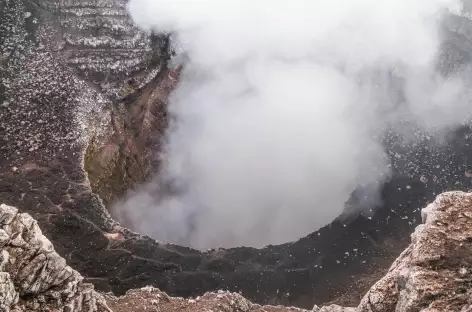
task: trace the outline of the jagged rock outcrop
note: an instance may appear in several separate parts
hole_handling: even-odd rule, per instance
[[[381,189],[382,205],[371,219],[362,216],[349,220],[338,220],[298,241],[262,249],[240,248],[202,252],[161,242],[125,229],[113,220],[103,205],[124,193],[127,188],[145,180],[156,166],[159,138],[166,126],[167,119],[165,107],[168,95],[175,84],[175,74],[165,66],[169,52],[166,46],[166,37],[143,32],[134,27],[124,8],[125,0],[0,0],[0,201],[18,208],[34,217],[61,256],[99,290],[121,295],[130,289],[153,285],[174,296],[195,296],[220,289],[238,292],[257,303],[294,305],[307,308],[327,301],[347,305],[356,305],[361,297],[408,244],[408,235],[420,221],[419,208],[445,190],[459,189],[466,190],[471,187],[472,132],[467,126],[436,145],[426,136],[413,143],[394,136],[386,138],[386,148],[392,159],[393,176]],[[447,24],[447,72],[468,63],[471,49],[468,38],[472,23],[467,17],[456,17]],[[0,273],[1,287],[6,290],[1,302],[12,302],[14,294],[6,276]]]
[[[55,252],[52,244],[42,233],[37,223],[30,215],[18,212],[16,208],[2,204],[0,204],[0,246],[1,250],[0,275],[0,311],[43,311],[47,310],[75,312],[86,312],[109,311],[103,297],[94,291],[93,285],[84,282],[82,276],[66,264],[66,261]]]
[[[472,257],[472,193],[451,192],[442,194],[432,203],[422,210],[423,224],[417,227],[412,236],[412,243],[400,256],[394,263],[386,275],[372,287],[362,300],[358,310],[364,312],[414,311],[433,312],[463,312],[472,310],[472,273],[471,269]]]

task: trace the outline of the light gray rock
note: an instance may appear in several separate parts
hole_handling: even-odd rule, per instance
[[[418,226],[412,236],[412,243],[393,264],[387,274],[371,288],[363,298],[357,310],[361,312],[411,312],[415,311],[430,312],[440,312],[469,311],[472,297],[470,266],[472,262],[472,194],[460,192],[448,192],[438,196],[435,201],[422,210],[424,224]]]
[[[91,284],[84,283],[81,275],[66,264],[65,260],[56,253],[51,243],[42,233],[37,223],[30,215],[19,213],[16,208],[2,204],[0,208],[0,240],[2,248],[0,256],[0,311],[10,311],[13,307],[18,311],[43,311],[47,309],[55,309],[61,311],[75,312],[84,311],[90,312],[101,311],[110,311],[101,295],[96,292]]]
[[[18,294],[16,293],[14,285],[10,277],[10,274],[5,272],[0,272],[0,311],[9,311],[10,307],[12,306],[18,302]]]

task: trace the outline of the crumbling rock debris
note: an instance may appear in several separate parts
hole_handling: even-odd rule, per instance
[[[237,293],[222,291],[207,293],[202,296],[192,299],[187,299],[179,297],[170,297],[165,293],[153,287],[145,287],[145,288],[129,291],[126,295],[119,297],[109,295],[105,295],[106,300],[110,308],[115,312],[153,311],[168,312],[211,312],[209,311],[220,312],[309,312],[306,310],[292,307],[274,306],[261,306],[253,303]]]

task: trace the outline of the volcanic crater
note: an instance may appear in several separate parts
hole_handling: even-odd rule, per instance
[[[472,131],[468,125],[452,131],[441,144],[433,144],[426,138],[414,143],[394,135],[385,137],[384,145],[392,164],[392,176],[381,188],[381,204],[372,216],[357,215],[339,219],[299,240],[259,249],[244,247],[201,251],[156,240],[123,227],[134,227],[124,219],[119,225],[112,217],[115,212],[106,210],[116,201],[125,198],[128,192],[149,181],[159,168],[159,152],[170,117],[167,112],[168,97],[178,82],[179,71],[167,67],[172,54],[167,35],[144,32],[133,24],[126,10],[126,0],[20,0],[0,1],[0,105],[0,152],[0,202],[17,207],[35,218],[60,255],[100,291],[123,294],[130,289],[152,285],[171,295],[189,297],[220,289],[238,292],[257,303],[290,305],[311,309],[314,304],[335,303],[347,306],[355,306],[370,286],[384,274],[392,262],[409,243],[410,234],[421,221],[420,209],[442,192],[449,190],[469,190],[472,185]],[[446,73],[470,62],[471,20],[455,17],[446,24],[444,31],[448,37],[443,46],[444,59],[448,59],[442,69]]]

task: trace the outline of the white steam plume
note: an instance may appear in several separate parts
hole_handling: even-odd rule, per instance
[[[131,0],[128,6],[133,17],[141,27],[171,33],[189,58],[180,83],[171,100],[170,111],[175,117],[167,138],[162,171],[156,181],[172,181],[178,188],[178,193],[166,197],[151,183],[116,208],[135,228],[156,238],[199,248],[246,245],[258,247],[297,239],[332,221],[343,211],[345,203],[356,186],[365,185],[374,192],[386,176],[386,158],[377,139],[385,123],[394,121],[407,110],[413,112],[422,124],[457,123],[459,115],[449,115],[447,120],[438,117],[437,112],[449,107],[463,90],[459,82],[440,79],[434,70],[439,44],[438,26],[441,10],[459,10],[459,2],[452,0],[225,0]],[[392,90],[392,76],[399,76],[407,98],[401,100]]]

